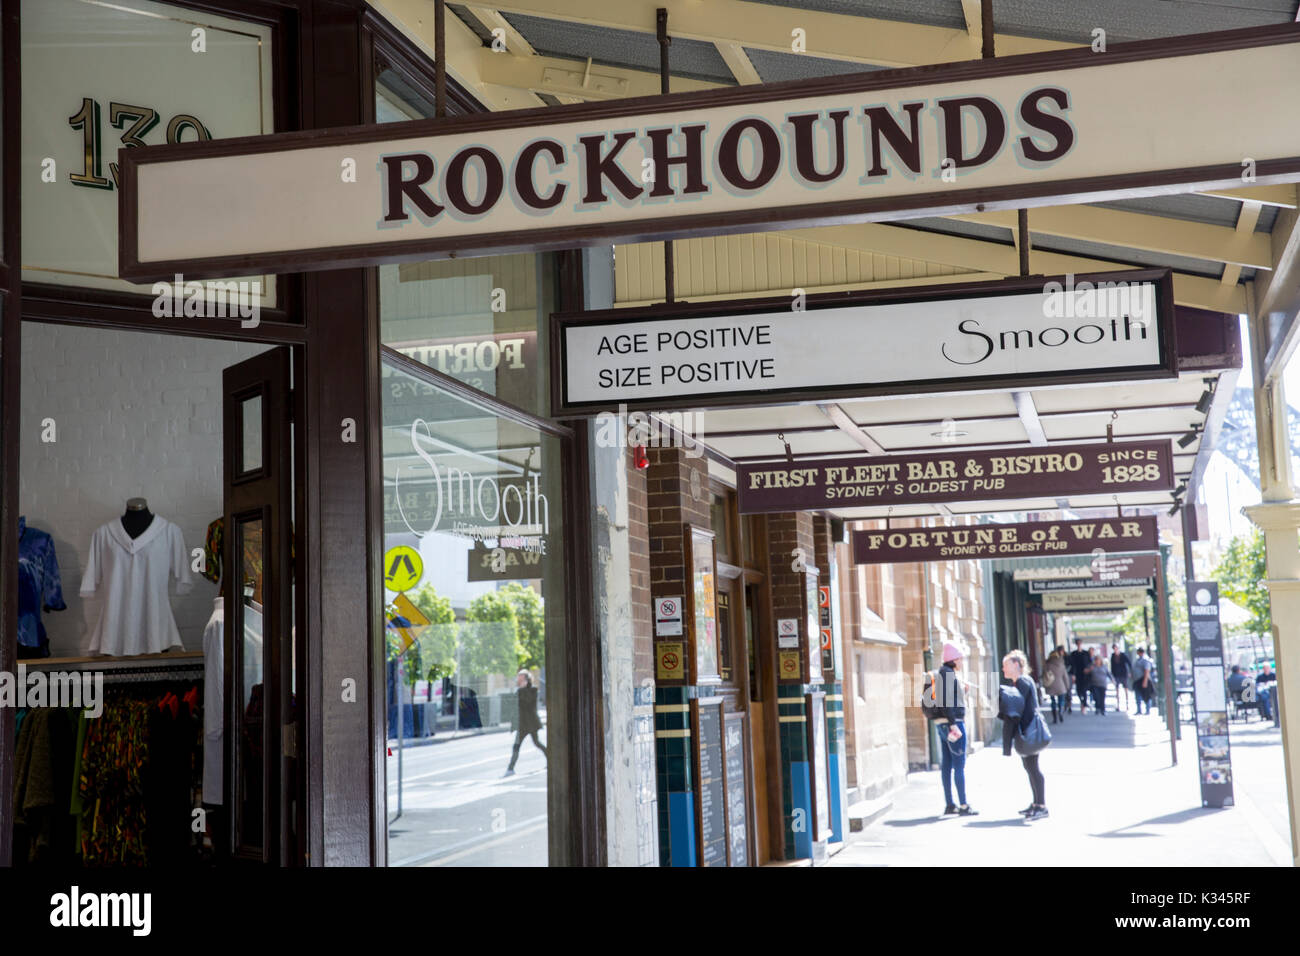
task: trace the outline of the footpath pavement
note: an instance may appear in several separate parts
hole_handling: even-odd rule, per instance
[[[1032,802],[1029,784],[1019,756],[1003,757],[1000,742],[969,755],[966,770],[967,798],[980,815],[943,817],[943,793],[938,771],[913,773],[895,796],[892,809],[856,835],[826,866],[1000,865],[1146,867],[1222,865],[1248,867],[1290,866],[1292,862],[1280,730],[1258,718],[1230,723],[1236,806],[1223,809],[1201,808],[1194,724],[1183,723],[1176,767],[1171,764],[1168,734],[1161,717],[1112,712],[1080,714],[1077,710],[1062,724],[1050,725],[1055,738],[1040,760],[1050,817],[1026,823],[1016,812]]]

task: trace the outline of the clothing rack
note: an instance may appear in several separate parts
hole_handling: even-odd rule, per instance
[[[30,672],[38,670],[98,671],[103,674],[104,684],[138,684],[167,681],[204,680],[204,655],[199,650],[124,658],[93,657],[25,659],[19,662]]]

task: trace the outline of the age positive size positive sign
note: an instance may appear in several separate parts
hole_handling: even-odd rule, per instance
[[[713,303],[664,318],[656,308],[557,316],[562,345],[564,407],[577,409],[647,401],[684,400],[762,393],[760,401],[845,390],[865,393],[892,387],[1007,388],[1007,382],[1129,378],[1170,377],[1161,281],[1148,275],[1138,280],[1093,281],[1073,276],[972,285],[961,293],[930,289],[909,294],[908,301],[864,296],[847,305],[844,297],[808,299],[805,307],[773,309],[774,303]]]

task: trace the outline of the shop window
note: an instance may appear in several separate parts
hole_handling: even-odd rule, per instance
[[[120,148],[274,133],[271,26],[149,0],[44,0],[22,4],[22,166],[33,173],[23,177],[21,198],[23,213],[22,258],[24,280],[155,296],[151,284],[137,285],[117,278],[118,152]],[[274,277],[245,277],[247,293],[262,307],[275,307]]]
[[[562,441],[529,424],[499,416],[388,360],[383,371],[384,579],[387,706],[388,857],[392,864],[547,865],[553,791],[569,785],[563,721],[566,551],[561,475]]]
[[[556,308],[553,255],[522,254],[387,265],[379,267],[381,334],[382,343],[432,369],[530,413],[544,415],[549,410],[546,337],[544,333],[550,313]]]
[[[437,371],[528,412],[544,416],[550,412],[544,370],[548,359],[546,328],[550,313],[557,308],[554,277],[555,256],[528,253],[383,265],[379,268],[381,343]],[[374,91],[376,122],[395,122],[434,117],[434,105],[426,83],[411,73],[386,64],[382,57]],[[448,113],[458,112],[453,102]]]

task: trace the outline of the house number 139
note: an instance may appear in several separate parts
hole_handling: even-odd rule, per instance
[[[92,98],[83,98],[80,111],[68,119],[69,126],[83,133],[84,159],[82,172],[70,174],[69,178],[75,185],[110,190],[119,184],[119,170],[117,162],[109,164],[112,181],[102,175],[102,127],[100,104]],[[109,105],[109,125],[123,132],[120,138],[121,144],[128,147],[146,146],[143,138],[161,121],[158,112],[152,108],[112,102]],[[181,135],[187,128],[194,130],[196,140],[211,140],[211,134],[196,117],[189,114],[177,114],[168,122],[165,140],[169,143],[182,142]]]

